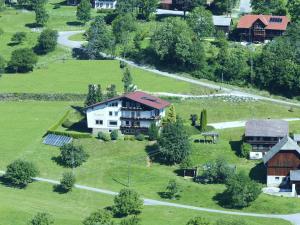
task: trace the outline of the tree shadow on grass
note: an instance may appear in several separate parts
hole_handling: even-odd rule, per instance
[[[66,168],[70,168],[69,167],[65,165],[61,157],[62,156],[54,156],[50,159],[53,161],[58,165]]]
[[[235,153],[239,158],[240,156],[240,152],[241,152],[240,150],[243,143],[243,141],[241,140],[237,141],[229,141],[229,143],[231,147],[231,148]]]
[[[83,26],[84,24],[82,22],[78,21],[69,21],[65,23],[69,26]]]
[[[157,163],[166,165],[167,164],[165,160],[162,157],[159,150],[159,145],[156,143],[152,144],[150,144],[145,147],[145,150],[148,156],[152,162],[156,162]]]
[[[265,166],[263,162],[262,162],[255,164],[255,167],[251,168],[249,175],[251,179],[256,181],[257,182],[262,184],[266,184],[267,171]]]
[[[66,189],[62,188],[63,187],[59,184],[55,184],[57,185],[53,185],[53,191],[57,193],[62,194],[68,193],[68,191]]]
[[[72,57],[78,60],[88,60],[89,58],[89,57],[85,49],[83,48],[73,48],[72,53]]]
[[[10,180],[6,178],[5,178],[4,174],[3,176],[0,176],[0,184],[5,186],[7,187],[19,189],[22,189],[26,188],[26,185],[18,185],[12,184]]]
[[[26,24],[25,25],[25,26],[31,29],[34,28],[42,28],[43,26],[39,24],[35,23],[28,23]]]
[[[20,44],[20,43],[11,42],[6,45],[9,45],[7,46],[14,47]]]

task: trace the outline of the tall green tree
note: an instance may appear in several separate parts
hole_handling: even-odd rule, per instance
[[[115,37],[117,42],[120,43],[124,44],[128,44],[130,33],[136,30],[137,25],[136,24],[136,19],[133,15],[132,13],[125,13],[127,14],[122,14],[118,15],[112,23],[112,27],[113,33]]]
[[[61,160],[64,165],[68,167],[77,167],[81,165],[85,162],[86,162],[89,156],[84,150],[82,146],[76,146],[72,143],[68,143],[70,144],[66,144],[61,147],[60,148],[60,153]]]
[[[80,4],[77,7],[76,16],[78,20],[83,22],[84,23],[88,22],[91,18],[91,6],[92,8],[90,1],[88,0],[81,0]]]
[[[152,13],[155,13],[157,8],[159,4],[158,0],[139,0],[138,3],[139,11],[143,18],[149,20]]]
[[[97,103],[103,101],[103,95],[102,90],[100,85],[90,84],[88,87],[88,93],[85,101],[85,105],[86,107]]]
[[[232,10],[236,5],[238,1],[239,0],[214,0],[212,4],[212,6],[214,9],[215,13],[219,14],[223,14],[225,13],[229,14],[233,11]]]
[[[122,14],[131,13],[136,14],[138,9],[138,1],[140,0],[118,0],[116,6],[116,10],[118,14]]]
[[[7,167],[6,172],[4,176],[12,185],[21,187],[25,187],[30,183],[32,182],[34,177],[36,177],[39,173],[39,172],[36,166],[31,162],[19,159],[14,161],[10,164]]]
[[[165,125],[169,123],[175,123],[177,118],[175,106],[172,104],[171,104],[165,117],[163,118],[162,123],[164,125]]]
[[[255,14],[265,14],[282,15],[286,15],[287,13],[287,1],[285,0],[251,0],[251,6]]]
[[[12,52],[11,58],[9,62],[8,63],[8,69],[10,72],[25,73],[31,71],[32,71],[38,60],[37,55],[31,50],[33,49],[25,48],[20,48],[22,49],[17,49]]]
[[[0,0],[0,11],[3,11],[5,9],[6,5],[5,4],[5,0]]]
[[[90,27],[87,32],[87,37],[88,43],[86,47],[85,48],[87,55],[92,59],[98,59],[103,57],[102,54],[103,52],[107,52],[112,55],[114,52],[115,44],[115,40],[111,30],[106,24],[103,17],[101,16],[97,16],[93,22],[92,22]]]
[[[149,128],[148,132],[149,140],[151,141],[158,140],[159,136],[159,127],[153,122],[152,122]]]
[[[190,70],[204,67],[205,61],[205,53],[202,42],[198,39],[196,35],[188,25],[185,21],[179,18],[166,18],[156,29],[153,34],[151,38],[151,47],[156,55],[165,63],[172,65],[176,64],[180,67],[183,67]]]
[[[223,195],[227,197],[227,204],[232,207],[235,208],[243,208],[248,206],[260,195],[261,191],[261,186],[257,183],[251,180],[247,174],[243,172],[234,175],[230,177],[226,184],[226,189]]]
[[[106,97],[109,99],[115,97],[119,94],[117,94],[116,86],[115,84],[111,84],[108,88],[107,86],[107,90]]]
[[[162,158],[166,163],[171,164],[180,163],[186,159],[190,155],[191,151],[191,147],[188,138],[188,136],[183,125],[182,119],[178,118],[177,118],[176,122],[172,123],[168,123],[164,126],[163,126],[160,137],[158,141],[160,153]]]
[[[35,19],[37,24],[41,26],[43,26],[47,23],[49,19],[49,15],[45,7],[45,4],[38,4],[40,5],[36,5],[34,9],[35,13]]]
[[[125,67],[124,71],[123,69],[123,76],[122,81],[124,85],[124,93],[127,93],[131,91],[131,88],[130,88],[132,85],[133,79],[130,71],[128,67]]]
[[[116,197],[115,195],[113,210],[115,214],[121,216],[125,216],[139,213],[141,210],[143,206],[143,201],[140,197],[140,196],[135,190],[129,189],[122,189]]]
[[[54,51],[57,45],[58,33],[56,30],[48,29],[46,29],[42,31],[38,39],[38,42],[35,48],[35,51],[40,54],[46,54],[50,52]]]
[[[207,113],[206,109],[204,109],[201,111],[200,120],[200,127],[201,131],[205,131],[207,128]]]
[[[298,22],[296,21],[300,22],[300,0],[289,0],[288,3],[288,9],[289,13],[291,16],[291,18],[293,22]]]
[[[192,27],[193,31],[197,34],[197,36],[201,38],[206,37],[210,37],[213,35],[214,31],[214,26],[211,12],[207,10],[203,7],[197,7],[189,14],[187,20],[188,24]]]

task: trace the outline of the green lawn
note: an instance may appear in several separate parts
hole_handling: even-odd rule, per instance
[[[76,34],[69,37],[69,40],[76,41],[85,41],[86,39],[85,35],[82,33],[78,33],[80,34]]]
[[[60,194],[53,192],[52,185],[43,183],[33,183],[23,190],[6,187],[2,185],[0,187],[0,196],[1,200],[0,205],[0,224],[7,225],[26,225],[29,220],[38,212],[48,212],[55,218],[55,225],[80,225],[82,220],[92,212],[100,208],[104,208],[113,204],[113,197],[101,194],[75,189],[70,193],[66,194]],[[231,216],[219,214],[200,212],[189,210],[158,206],[145,206],[142,212],[139,216],[142,220],[142,225],[152,225],[156,224],[173,225],[185,224],[189,219],[198,216],[206,217],[211,222],[221,219],[240,219],[246,221],[248,225],[258,225],[262,224],[267,225],[287,225],[291,224],[283,220],[273,219],[265,219]],[[113,219],[118,223],[121,219]]]
[[[119,67],[119,62],[114,60],[88,61],[66,60],[43,65],[40,69],[35,69],[32,73],[24,74],[11,74],[3,75],[0,80],[0,92],[5,92],[9,93],[13,92],[42,93],[86,93],[88,84],[94,83],[101,84],[104,90],[109,84],[116,84],[119,92],[123,91],[122,76],[122,71]],[[133,78],[133,82],[137,85],[139,89],[155,92],[167,92],[201,94],[214,92],[213,90],[200,87],[195,85],[165,77],[162,77],[150,72],[135,68],[131,68]]]
[[[245,120],[257,118],[295,118],[299,117],[300,113],[300,108],[294,107],[292,112],[290,112],[290,106],[281,105],[272,103],[267,101],[241,102],[234,102],[227,99],[213,98],[208,99],[192,100],[183,100],[185,101],[178,100],[173,101],[176,109],[177,113],[187,121],[189,120],[191,114],[196,114],[200,115],[202,109],[206,109],[208,116],[208,123],[220,122],[233,121]]]
[[[182,187],[183,190],[181,199],[174,201],[181,203],[204,207],[222,209],[215,199],[216,195],[222,193],[225,187],[222,185],[203,185],[188,181],[176,175],[175,170],[179,167],[175,166],[166,166],[156,163],[152,163],[150,167],[147,161],[147,142],[129,141],[124,141],[120,140],[116,142],[103,143],[96,139],[82,139],[75,142],[82,145],[90,155],[89,160],[75,171],[78,183],[95,187],[105,188],[117,191],[124,187],[128,184],[128,165],[130,169],[130,181],[131,187],[136,189],[146,197],[160,199],[159,192],[164,191],[166,185],[169,179],[175,178]],[[42,177],[57,179],[61,177],[62,172],[68,169],[57,164],[55,159],[59,154],[59,149],[54,147],[48,146],[42,144],[42,137],[46,130],[61,117],[70,105],[76,105],[79,103],[51,102],[29,102],[0,102],[0,136],[5,138],[0,138],[0,152],[1,156],[0,165],[0,169],[5,169],[6,165],[15,159],[22,158],[33,161],[40,169]],[[256,167],[256,161],[249,161],[238,157],[234,151],[236,144],[240,139],[243,132],[243,128],[220,130],[221,140],[217,145],[201,144],[193,143],[193,163],[200,166],[204,163],[218,157],[222,157],[231,163],[237,165],[238,170],[247,170],[253,178],[264,171],[263,167]],[[249,207],[242,211],[268,213],[294,213],[300,211],[300,200],[274,197],[262,195]],[[294,122],[292,126],[296,129],[300,128],[299,122]]]

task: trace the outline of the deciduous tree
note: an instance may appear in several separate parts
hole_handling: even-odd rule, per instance
[[[126,216],[128,215],[135,214],[139,213],[142,208],[143,204],[143,202],[138,193],[135,191],[131,189],[122,189],[116,197],[115,195],[114,201],[113,212],[114,210],[115,214],[122,216]]]
[[[60,157],[63,164],[68,167],[77,167],[81,165],[85,162],[86,162],[89,156],[84,150],[82,146],[75,146],[74,144],[70,143],[71,144],[66,144],[61,147],[60,149],[61,153]]]
[[[21,48],[23,49],[18,49],[13,51],[11,57],[10,61],[8,63],[8,68],[10,72],[26,73],[27,72],[32,71],[34,67],[38,60],[37,56],[36,55],[32,50],[33,49],[25,48]]]
[[[54,220],[52,216],[49,214],[44,212],[40,212],[36,214],[29,223],[31,225],[49,225],[54,224]]]
[[[83,221],[83,225],[113,225],[114,223],[112,221],[112,215],[106,210],[104,210],[100,209],[92,213]]]
[[[83,22],[84,23],[88,22],[91,18],[91,4],[89,0],[81,0],[79,5],[77,6],[77,10],[76,15],[77,19]]]
[[[57,45],[58,33],[56,30],[48,29],[46,29],[42,31],[38,39],[38,42],[35,48],[35,51],[40,54],[46,54],[50,52],[54,51]]]

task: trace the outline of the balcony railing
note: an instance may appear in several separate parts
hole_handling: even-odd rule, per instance
[[[121,116],[120,119],[123,120],[158,120],[162,118],[159,116],[143,117],[139,117],[133,116],[135,117],[129,116]]]
[[[122,105],[121,110],[130,110],[137,111],[141,111],[144,109],[138,106],[123,106]]]

